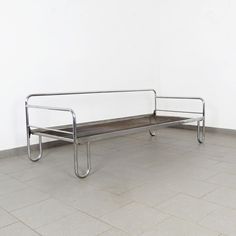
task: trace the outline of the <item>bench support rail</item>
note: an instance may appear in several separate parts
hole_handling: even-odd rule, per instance
[[[205,103],[204,99],[203,99],[199,97],[174,97],[160,96],[156,96],[156,99],[160,99],[175,100],[197,100],[201,102],[202,104],[202,110],[200,111],[183,111],[169,110],[157,109],[156,111],[176,113],[181,113],[194,114],[198,114],[202,116],[202,119],[198,121],[197,122],[197,139],[200,144],[204,143],[205,139]]]
[[[27,144],[27,148],[28,154],[29,159],[34,162],[39,161],[42,157],[43,153],[42,142],[42,136],[38,134],[39,140],[39,148],[40,152],[38,156],[35,158],[32,157],[31,152],[31,145],[30,141],[31,135],[31,127],[29,124],[29,113],[28,109],[30,108],[33,109],[37,109],[50,110],[62,112],[68,112],[72,115],[72,119],[73,133],[71,133],[73,137],[74,153],[74,167],[75,175],[80,178],[84,178],[88,176],[91,170],[91,161],[90,144],[91,143],[87,142],[87,168],[85,172],[86,173],[81,174],[79,170],[78,150],[77,135],[77,129],[76,116],[75,112],[71,109],[67,108],[60,108],[54,107],[40,106],[28,105],[28,98],[25,103],[26,121]],[[47,128],[44,129],[47,130]]]
[[[80,166],[79,163],[78,149],[78,145],[75,141],[74,146],[74,171],[76,176],[80,178],[84,178],[88,176],[91,170],[91,155],[90,146],[90,142],[88,142],[86,143],[86,147],[87,151],[86,149],[87,161],[86,159],[87,168],[84,173],[80,173],[79,166]]]
[[[149,130],[149,134],[153,137],[156,136],[156,132],[152,130]]]
[[[38,156],[33,158],[32,156],[31,149],[30,138],[30,134],[27,134],[27,146],[28,156],[31,161],[36,162],[40,160],[41,159],[43,155],[42,140],[42,136],[38,136],[39,140],[39,154]]]
[[[201,120],[203,121],[198,121],[197,124],[197,139],[200,144],[204,143],[205,139],[205,120]]]

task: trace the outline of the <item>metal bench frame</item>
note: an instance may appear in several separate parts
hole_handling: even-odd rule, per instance
[[[155,135],[154,131],[161,127],[165,127],[180,124],[186,123],[197,122],[197,139],[199,143],[203,143],[205,139],[205,103],[203,99],[199,97],[171,97],[157,96],[155,89],[145,89],[141,90],[125,90],[103,91],[76,92],[60,93],[46,93],[32,94],[28,96],[25,101],[26,124],[27,142],[27,146],[28,156],[31,161],[35,162],[41,159],[43,155],[42,141],[42,137],[47,137],[52,138],[57,140],[61,140],[73,143],[74,157],[74,171],[76,176],[80,178],[84,178],[88,176],[91,170],[91,161],[90,142],[96,140],[103,139],[107,137],[111,137],[129,134],[147,130],[149,131],[151,136]],[[160,125],[151,125],[147,127],[142,127],[115,132],[108,134],[97,135],[94,137],[88,137],[83,140],[78,140],[77,135],[77,129],[76,114],[72,109],[68,108],[52,107],[46,106],[30,105],[29,102],[30,98],[35,97],[42,97],[74,95],[93,94],[118,93],[134,93],[136,92],[152,92],[154,96],[154,113],[156,116],[157,112],[167,112],[193,114],[200,115],[200,117],[190,118],[180,121],[168,122]],[[30,125],[29,120],[29,109],[39,109],[55,111],[60,112],[66,112],[71,114],[73,131],[71,132],[66,131],[54,128],[44,128]],[[202,107],[201,111],[182,111],[157,109],[157,99],[186,100],[198,100],[202,103]],[[86,143],[87,149],[87,168],[84,173],[80,173],[79,169],[78,150],[78,144],[82,141]],[[31,145],[30,141],[31,135],[37,135],[39,139],[39,155],[36,157],[32,157],[31,152]],[[37,129],[41,129],[50,131],[55,131],[61,133],[67,134],[71,134],[72,138],[46,134],[42,132],[32,132]]]

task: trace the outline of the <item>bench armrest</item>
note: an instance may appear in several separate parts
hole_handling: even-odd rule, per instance
[[[179,97],[173,96],[175,97],[167,96],[156,96],[156,99],[168,99],[172,100],[170,99],[177,100],[197,100],[201,101],[202,105],[202,110],[200,111],[180,111],[170,110],[166,110],[156,109],[156,111],[172,112],[183,113],[197,114],[201,114],[202,115],[204,120],[205,120],[205,102],[203,98],[199,97]]]
[[[31,133],[31,127],[40,128],[44,129],[45,130],[51,130],[49,129],[40,127],[36,127],[32,125],[29,124],[29,109],[38,109],[54,111],[64,112],[68,112],[71,114],[72,118],[72,123],[73,131],[71,134],[73,137],[74,142],[76,142],[77,138],[77,131],[76,114],[73,109],[69,108],[53,107],[48,106],[30,105],[28,103],[28,98],[25,103],[26,121],[26,125],[27,137],[28,139]],[[66,133],[64,131],[54,129],[54,131]],[[66,132],[67,133],[69,133],[70,132]]]

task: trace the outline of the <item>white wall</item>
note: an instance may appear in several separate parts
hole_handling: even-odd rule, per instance
[[[236,73],[236,33],[235,29],[236,15],[236,2],[232,0],[162,0],[158,1],[150,0],[103,0],[99,1],[93,0],[74,1],[70,0],[43,0],[39,1],[23,0],[0,1],[0,104],[1,108],[0,129],[0,150],[12,148],[25,145],[25,134],[24,99],[27,94],[37,92],[72,91],[141,88],[150,88],[155,87],[161,95],[180,95],[201,96],[205,98],[207,103],[207,126],[236,129],[235,117],[236,89],[235,77]],[[110,99],[106,97],[100,99],[109,109],[102,109],[99,99],[88,100],[84,98],[73,103],[79,113],[81,121],[98,117],[117,116],[131,112],[138,113],[147,105],[147,110],[153,105],[146,101],[115,97]],[[37,116],[37,121],[50,122],[56,117],[53,113],[47,116],[41,114]],[[57,100],[61,105],[70,104],[71,100],[66,101]],[[119,101],[124,103],[130,101],[133,106],[119,105]]]
[[[142,1],[138,0],[103,0],[99,1],[93,0],[82,0],[78,1],[66,0],[43,0],[39,1],[25,0],[0,1],[0,104],[1,109],[0,128],[0,150],[12,148],[25,145],[25,132],[24,101],[26,94],[38,92],[73,91],[142,88],[154,88],[159,75],[159,22],[159,14],[158,3],[153,0]],[[120,100],[117,96],[112,102],[107,97],[108,105],[113,105],[113,116],[120,115],[125,108],[118,104]],[[94,99],[95,104],[91,105],[88,113],[80,113],[83,119],[93,119],[91,111],[99,107]],[[51,114],[49,118],[44,115],[38,115],[38,121],[50,121],[57,116]],[[132,112],[139,112],[141,107],[139,102],[135,102]],[[110,114],[109,109],[99,114],[104,117]],[[77,104],[85,109],[86,99]]]
[[[232,129],[236,129],[236,112],[235,108],[236,100],[236,30],[235,26],[236,20],[236,1],[232,0],[199,0],[195,1],[191,0],[162,0],[160,6],[160,79],[158,88],[161,94],[195,96],[201,96],[206,99],[207,105],[207,126]]]

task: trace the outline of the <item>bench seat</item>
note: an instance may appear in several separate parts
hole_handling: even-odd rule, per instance
[[[181,123],[189,122],[191,118],[171,116],[157,116],[153,114],[147,114],[141,115],[128,117],[124,117],[115,119],[105,120],[93,122],[89,122],[77,124],[77,136],[78,142],[87,142],[88,140],[92,141],[107,138],[114,136],[118,136],[142,131],[155,129],[159,127],[173,125]],[[54,137],[60,137],[63,139],[70,139],[73,141],[72,130],[73,132],[73,125],[64,125],[62,126],[52,127],[45,129],[36,129],[32,130],[32,134],[35,134],[43,136]],[[196,117],[193,121],[197,121]],[[63,131],[58,133],[58,130]]]

